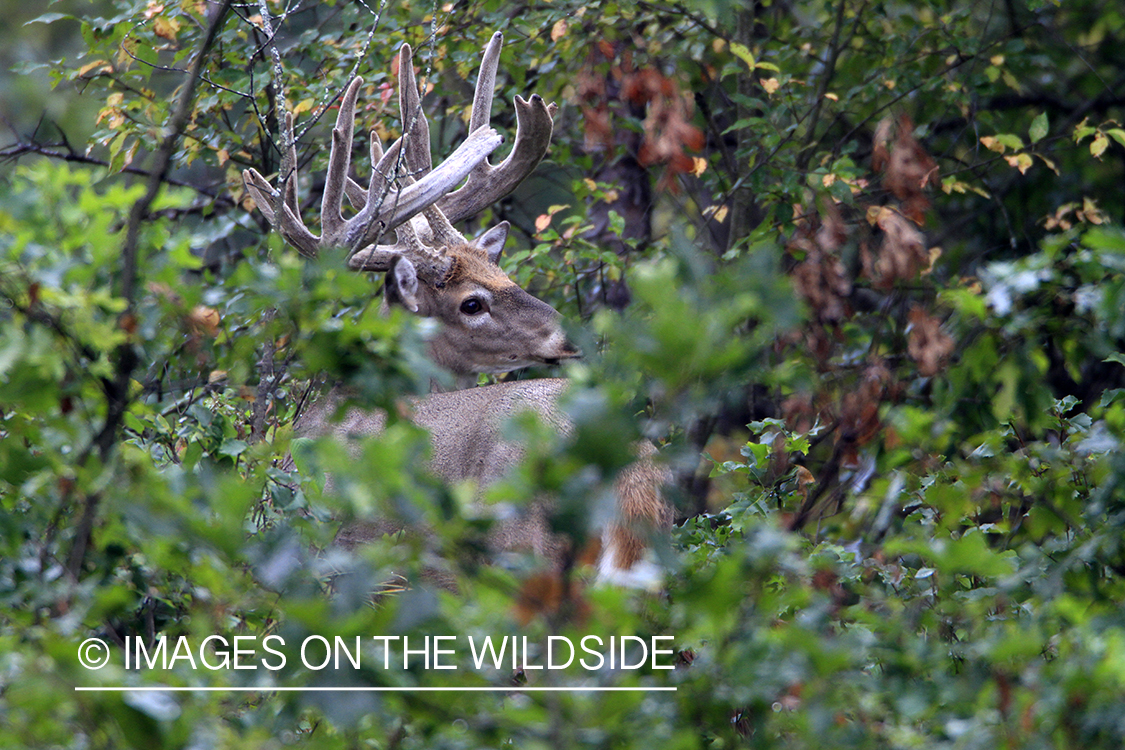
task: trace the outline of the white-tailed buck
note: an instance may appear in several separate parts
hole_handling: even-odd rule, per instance
[[[286,115],[284,139],[289,150],[276,190],[253,168],[244,173],[245,186],[271,224],[303,255],[315,258],[323,249],[344,247],[351,270],[385,273],[384,300],[441,323],[430,343],[430,357],[457,376],[506,372],[536,364],[553,364],[579,355],[562,330],[556,310],[515,285],[497,264],[509,229],[506,222],[469,241],[452,224],[473,215],[512,192],[545,156],[552,135],[554,107],[535,94],[528,102],[516,96],[517,136],[509,156],[496,167],[487,158],[504,139],[488,125],[502,40],[496,32],[485,50],[472,108],[467,139],[437,168],[432,167],[428,129],[413,71],[410,46],[403,44],[399,59],[400,101],[403,135],[384,152],[375,133],[371,132],[371,175],[366,190],[349,176],[355,111],[361,79],[352,80],[343,95],[332,140],[321,210],[321,235],[316,237],[303,222],[298,204],[292,116]],[[568,381],[554,378],[526,380],[429,395],[409,402],[412,420],[431,432],[433,472],[446,481],[474,480],[482,488],[501,477],[522,457],[523,449],[501,438],[504,421],[527,409],[565,435],[573,429],[558,403]],[[659,492],[667,473],[652,461],[652,445],[639,447],[637,461],[618,475],[616,518],[603,532],[599,570],[604,578],[628,582],[634,577],[647,579],[651,573],[640,573],[645,533],[670,526],[672,513]],[[297,424],[299,434],[373,435],[382,432],[386,415],[354,409],[334,423],[339,394],[328,394],[304,413]],[[549,557],[554,543],[543,521],[525,520],[501,528],[497,545],[506,548],[526,548]],[[346,196],[356,211],[350,218],[343,217],[342,200]],[[393,232],[394,244],[379,243]]]

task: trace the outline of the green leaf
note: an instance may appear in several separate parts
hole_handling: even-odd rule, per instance
[[[1024,144],[1021,138],[1013,134],[1003,133],[995,136],[996,140],[1005,146],[1014,150],[1020,150],[1024,148]]]
[[[1074,132],[1074,139],[1076,143],[1081,141],[1085,138],[1097,132],[1097,128],[1087,125],[1085,119],[1083,122],[1076,126]]]
[[[39,23],[49,24],[59,20],[68,19],[72,19],[75,17],[70,14],[53,12],[55,13],[46,13],[39,16],[24,23],[24,25],[29,25]]]
[[[1048,133],[1049,127],[1047,115],[1044,111],[1034,118],[1030,127],[1029,132],[1031,143],[1036,143],[1043,139]]]
[[[1118,388],[1108,390],[1103,393],[1099,402],[1099,408],[1105,408],[1121,400],[1125,395],[1125,389]]]
[[[219,455],[234,457],[238,456],[248,449],[248,444],[242,440],[228,438],[223,440],[218,450]]]
[[[1065,415],[1079,403],[1078,399],[1072,395],[1069,395],[1061,399],[1056,400],[1053,407],[1056,412],[1061,415]]]
[[[110,145],[110,160],[109,169],[113,172],[119,172],[126,166],[125,162],[128,150],[123,148],[124,147],[128,136],[128,132],[122,131],[113,139]]]

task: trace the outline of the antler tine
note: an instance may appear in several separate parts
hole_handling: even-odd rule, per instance
[[[465,185],[458,190],[445,196],[438,204],[451,223],[473,215],[511,193],[536,167],[547,152],[553,131],[553,116],[557,108],[554,104],[547,105],[537,93],[528,102],[516,95],[517,135],[511,152],[499,166],[493,166],[485,160],[470,175]],[[502,34],[498,32],[493,35],[485,51],[478,78],[470,120],[470,131],[484,127],[490,119],[492,99],[502,44]]]
[[[271,206],[278,193],[255,169],[251,168],[244,171],[244,184],[267,220],[282,234],[283,238],[297,249],[302,255],[312,258],[317,257],[319,250],[319,239],[309,231],[287,203],[282,204],[283,216],[279,221]]]
[[[412,49],[408,43],[404,43],[400,51],[399,66],[400,95],[399,100],[403,131],[402,139],[406,162],[412,176],[419,180],[432,171],[432,162],[428,122],[422,109],[420,96],[412,64]]]
[[[474,93],[474,98],[471,112],[469,129],[470,133],[489,124],[491,117],[491,110],[495,88],[495,83],[503,41],[503,36],[501,32],[495,32],[490,39],[485,49],[483,56]]]
[[[294,120],[291,113],[286,113],[284,124],[288,136],[289,148],[287,164],[291,165],[291,172],[287,179],[279,174],[285,193],[281,205],[282,215],[280,219],[276,216],[275,207],[279,194],[257,170],[252,168],[245,170],[243,176],[245,186],[258,207],[271,225],[275,227],[289,243],[293,245],[300,253],[308,257],[316,257],[319,249],[319,239],[311,233],[300,218],[300,212],[297,191],[298,180],[296,151],[293,133]]]
[[[295,119],[293,113],[286,111],[284,120],[289,148],[289,157],[287,162],[291,170],[288,178],[284,180],[284,187],[286,191],[285,202],[296,216],[300,216],[298,189],[298,163],[294,131]]]
[[[301,254],[311,258],[317,257],[319,250],[319,239],[309,231],[303,222],[290,206],[288,202],[282,202],[282,216],[279,221],[272,207],[279,193],[255,170],[251,168],[244,171],[244,184],[259,208],[270,223],[282,234],[283,238],[297,249]]]
[[[465,243],[466,239],[452,224],[437,205],[431,205],[423,210],[423,214],[430,228],[434,246],[441,247]]]
[[[363,84],[362,78],[356,77],[349,83],[340,103],[336,124],[332,132],[332,141],[321,208],[321,244],[340,245],[349,226],[341,214],[342,203],[349,171],[354,131],[354,119],[359,87]]]
[[[272,225],[276,225],[276,215],[274,202],[279,195],[257,171],[252,169],[247,170],[252,176],[244,176],[244,182],[267,219]],[[286,181],[280,174],[278,178],[284,180],[285,194],[285,202],[295,214],[299,215],[299,204],[296,190],[297,178],[297,169],[296,152],[293,136],[293,118],[290,113],[286,113],[284,124],[289,143],[288,161],[282,163],[282,169],[286,164],[290,165],[291,177]],[[257,176],[254,184],[249,183]],[[272,200],[264,200],[265,196]]]
[[[345,186],[345,194],[353,208],[360,209],[367,203],[369,191],[358,184],[355,180],[348,175]],[[383,160],[384,153],[378,137],[377,131],[371,130],[369,134],[370,154],[370,164],[377,165]],[[389,182],[377,170],[373,165],[372,170],[372,183],[376,177],[381,177],[383,182]]]

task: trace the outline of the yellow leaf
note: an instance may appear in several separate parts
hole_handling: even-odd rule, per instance
[[[1032,165],[1032,157],[1026,153],[1022,153],[1017,156],[1017,162],[1016,166],[1022,174],[1025,174]]]
[[[137,38],[133,36],[128,36],[121,41],[115,61],[119,68],[128,69],[130,66],[138,44]]]
[[[751,73],[755,70],[756,64],[753,54],[746,46],[736,42],[730,42],[731,52],[744,61],[747,65]]]
[[[1004,62],[1006,58],[1002,55],[996,55],[990,58],[990,63],[995,66],[1001,66]]]
[[[222,148],[217,151],[218,162],[220,166],[225,165],[230,159],[229,153],[227,149]]]
[[[822,184],[827,188],[834,184],[837,178],[835,174],[830,173],[824,175],[822,179]]]
[[[769,95],[771,95],[777,91],[780,86],[780,81],[776,78],[770,78],[768,79],[760,79],[760,83]]]
[[[551,40],[556,41],[567,33],[567,24],[565,19],[559,19],[553,26],[551,32]]]
[[[693,163],[692,174],[697,177],[702,175],[706,171],[707,165],[707,161],[700,157],[693,157]]]
[[[1104,222],[1104,217],[1096,205],[1095,201],[1087,197],[1083,197],[1083,207],[1081,212],[1084,216],[1085,220],[1092,224],[1099,225]]]
[[[950,177],[942,181],[942,190],[947,194],[951,194],[955,192],[959,194],[964,194],[971,190],[976,190],[972,186],[954,178]]]
[[[1095,136],[1090,146],[1090,153],[1095,157],[1100,159],[1108,146],[1109,142],[1108,138],[1104,133],[1099,131]]]
[[[116,129],[124,124],[125,118],[119,109],[112,109],[110,110],[103,110],[103,113],[108,113],[108,125],[110,129]],[[102,118],[99,114],[99,120]]]
[[[105,60],[98,59],[81,67],[78,72],[78,77],[83,77],[92,70],[100,66],[107,64]]]
[[[217,335],[221,321],[220,313],[213,308],[203,305],[196,305],[188,315],[186,321],[193,332],[200,335],[205,334],[213,337]]]
[[[293,109],[293,115],[296,116],[311,110],[314,104],[314,100],[311,98],[306,98],[295,105]]]
[[[943,252],[942,248],[939,246],[934,246],[929,249],[929,262],[927,268],[923,271],[923,275],[931,273],[935,263],[941,256]]]
[[[181,26],[175,18],[167,18],[163,16],[157,16],[153,22],[153,27],[154,33],[158,36],[172,41],[176,41],[176,35]]]
[[[202,18],[206,18],[207,5],[205,0],[182,0],[180,6],[183,11]]]
[[[840,97],[834,93],[828,92],[824,94],[825,98],[832,100],[830,101],[838,102]]]
[[[989,136],[980,137],[980,142],[989,150],[1002,154],[1005,150],[1004,144],[993,137]]]
[[[1059,170],[1053,161],[1037,153],[1038,158],[1046,164],[1048,168],[1052,170],[1056,175],[1060,175]]]
[[[713,215],[713,219],[718,223],[723,223],[728,214],[729,210],[728,206],[724,205],[716,207],[708,207],[708,209]]]
[[[129,166],[134,159],[139,148],[140,142],[139,140],[134,140],[130,145],[129,149],[126,151],[124,159],[123,166]]]
[[[870,225],[874,226],[881,220],[893,212],[890,208],[883,206],[869,206],[866,212],[866,218]]]
[[[548,214],[541,214],[536,218],[535,223],[536,232],[542,232],[550,225],[552,216]]]

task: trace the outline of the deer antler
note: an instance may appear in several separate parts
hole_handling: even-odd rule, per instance
[[[517,119],[517,133],[515,143],[508,157],[498,166],[492,166],[486,159],[481,161],[471,173],[466,184],[455,192],[444,197],[438,204],[452,223],[473,215],[511,193],[538,165],[547,152],[553,130],[553,116],[557,109],[555,103],[547,104],[537,93],[528,101],[517,95],[514,100]],[[502,33],[495,32],[486,48],[477,81],[470,121],[470,134],[486,127],[490,120],[495,81],[503,40]]]
[[[312,258],[328,247],[345,247],[348,252],[350,269],[387,272],[401,255],[421,262],[420,273],[430,266],[437,275],[445,265],[440,248],[464,239],[451,224],[474,214],[509,194],[539,163],[549,147],[556,107],[535,94],[529,102],[516,96],[517,136],[510,155],[497,167],[486,159],[504,139],[488,125],[503,35],[495,33],[486,47],[471,111],[469,137],[440,165],[433,169],[430,151],[429,131],[413,70],[411,46],[404,44],[400,52],[400,107],[404,134],[384,153],[374,132],[370,133],[372,173],[366,190],[348,176],[360,77],[351,81],[344,93],[333,133],[321,211],[321,236],[314,235],[302,221],[296,191],[297,173],[279,176],[283,196],[254,168],[244,171],[244,184],[269,222],[302,254]],[[395,229],[399,239],[393,245],[377,245],[380,237]],[[358,212],[345,220],[341,210],[344,195]],[[294,143],[292,115],[285,115],[289,144]],[[412,225],[411,218],[423,213],[426,224]],[[289,164],[296,164],[295,146],[291,146]],[[454,193],[453,189],[467,177],[466,184]]]

